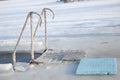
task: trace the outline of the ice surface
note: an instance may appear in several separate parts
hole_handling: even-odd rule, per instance
[[[105,34],[110,33],[108,34],[115,33],[120,34],[119,32],[119,28],[120,14],[119,16],[120,10],[120,5],[119,1],[110,1],[112,2],[104,1],[85,1],[77,3],[76,2],[74,3],[63,4],[63,3],[56,2],[56,0],[44,1],[37,0],[35,1],[29,0],[31,1],[26,0],[26,1],[21,0],[23,1],[17,0],[18,1],[11,0],[13,1],[9,1],[1,2],[0,5],[0,39],[17,39],[20,33],[22,27],[24,23],[26,16],[27,15],[29,11],[36,11],[40,13],[42,9],[42,8],[47,7],[51,8],[55,13],[55,20],[52,20],[50,14],[48,14],[48,19],[47,17],[48,23],[48,29],[50,38],[53,35],[62,35],[75,34],[89,34],[93,33],[94,34],[98,33],[99,34],[103,33]],[[27,30],[25,36],[26,37],[28,37],[30,33],[29,32],[29,26],[27,26]],[[43,31],[42,30],[44,25],[43,24],[39,35],[39,36],[42,35]],[[5,34],[3,33],[6,32]],[[35,18],[37,18],[36,16]]]
[[[13,68],[11,63],[7,63],[9,64],[0,64],[0,74],[5,73],[13,72]]]

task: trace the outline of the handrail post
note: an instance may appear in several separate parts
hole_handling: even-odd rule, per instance
[[[30,15],[30,22],[31,34],[31,59],[34,60],[34,38],[33,35],[34,37],[33,30],[33,23],[32,19],[33,15],[31,14],[34,12],[31,12]]]
[[[41,13],[44,17],[45,29],[45,49],[46,47],[45,51],[49,50],[48,49],[48,39],[47,26],[47,22],[46,15],[46,11],[49,10],[53,15],[52,19],[53,18],[54,20],[54,13],[51,9],[47,8],[43,8],[42,13]]]
[[[48,48],[48,39],[47,28],[46,15],[46,9],[44,12],[44,16],[45,28],[45,46],[47,50]]]
[[[30,14],[28,14],[23,27],[19,37],[16,45],[14,51],[12,55],[13,59],[12,65],[13,63],[13,68],[15,71],[16,58],[16,52],[21,39],[24,31],[26,27],[27,21],[28,23],[29,15]]]

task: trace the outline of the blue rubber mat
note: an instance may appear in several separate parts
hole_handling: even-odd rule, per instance
[[[77,75],[87,75],[102,74],[117,74],[117,67],[116,58],[90,58],[86,59],[81,59],[77,69],[76,72]]]

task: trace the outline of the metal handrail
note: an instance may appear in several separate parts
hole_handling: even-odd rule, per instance
[[[31,34],[31,62],[29,63],[34,63],[38,64],[39,62],[34,61],[34,41],[38,28],[39,25],[40,27],[42,23],[42,19],[41,16],[42,14],[44,16],[45,30],[45,50],[41,53],[43,53],[47,52],[48,48],[48,40],[47,27],[46,13],[46,10],[50,11],[51,13],[52,11],[53,17],[52,17],[54,20],[54,13],[51,9],[47,8],[43,8],[42,12],[40,16],[40,14],[36,12],[32,12],[34,11],[28,13],[28,14],[23,27],[19,37],[16,45],[14,51],[12,55],[13,60],[12,65],[13,63],[13,70],[15,71],[16,57],[16,53],[17,49],[22,37],[24,31],[28,22],[28,20],[30,20],[30,24]],[[39,19],[36,26],[35,31],[33,31],[33,18],[32,20],[33,14],[36,14],[39,18]]]
[[[35,12],[29,12],[26,19],[23,27],[19,37],[16,45],[14,51],[12,55],[13,59],[13,70],[15,70],[16,58],[16,52],[19,44],[21,40],[22,36],[27,24],[29,19],[30,19],[31,33],[31,58],[33,62],[34,60],[34,39],[37,32],[38,26],[41,26],[42,22],[42,19],[39,13]],[[32,19],[32,15],[35,14],[39,17],[39,19],[35,30],[33,33],[33,25],[32,22],[33,24]]]
[[[53,14],[52,19],[54,19],[55,15],[53,11],[49,8],[43,8],[41,15],[44,16],[45,29],[45,49],[46,47],[45,51],[49,50],[48,49],[48,38],[47,29],[47,25],[46,12],[47,10],[51,12]]]

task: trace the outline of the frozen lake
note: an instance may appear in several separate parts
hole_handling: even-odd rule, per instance
[[[111,45],[115,43],[116,44],[114,41],[117,39],[119,42],[120,30],[120,1],[118,0],[114,0],[110,1],[106,0],[83,1],[71,3],[67,3],[65,4],[62,2],[58,2],[55,0],[44,1],[40,0],[34,0],[36,1],[30,0],[25,0],[27,1],[21,0],[12,0],[10,1],[1,1],[0,4],[0,48],[6,50],[10,49],[10,47],[4,47],[4,43],[11,44],[12,44],[13,41],[15,46],[16,41],[18,38],[26,18],[28,12],[33,11],[41,13],[42,9],[46,7],[49,8],[50,8],[54,11],[55,15],[55,19],[53,20],[52,21],[51,15],[48,11],[47,15],[47,22],[48,30],[49,42],[49,46],[52,48],[61,48],[62,50],[61,46],[65,45],[64,49],[80,49],[81,46],[77,46],[76,44],[78,43],[82,43],[86,44],[89,41],[93,41],[94,44],[96,41],[106,42],[107,44],[108,40],[107,42],[108,39],[112,41],[112,39],[114,43],[111,43]],[[37,37],[37,40],[43,41],[44,37],[44,23],[43,23],[41,28],[40,28],[36,37]],[[26,41],[30,40],[30,29],[29,22],[23,36],[23,40]],[[39,19],[35,16],[34,19],[35,20]],[[71,46],[75,45],[74,46],[74,47]],[[35,21],[34,24],[35,26]],[[101,41],[104,40],[106,41]]]
[[[15,0],[17,1],[12,0],[10,1],[1,1],[0,4],[0,40],[6,40],[13,39],[17,39],[23,26],[25,19],[28,13],[28,12],[33,11],[39,12],[40,13],[43,8],[46,7],[50,8],[54,11],[55,15],[55,19],[53,20],[52,21],[50,13],[48,13],[48,28],[49,36],[50,38],[55,37],[55,38],[68,37],[79,37],[98,36],[119,36],[120,34],[120,14],[120,1],[110,1],[112,2],[106,1],[82,1],[78,3],[71,3],[65,4],[61,2],[56,2],[56,0],[45,1],[43,2],[39,0],[34,1],[30,0],[29,1],[27,0],[26,1],[22,0]],[[28,25],[24,36],[25,38],[29,38],[30,37],[29,28],[30,28],[28,23]],[[37,36],[39,38],[40,36],[43,37],[43,30],[44,25],[42,25],[42,29],[41,27],[39,33]],[[34,18],[37,19],[37,17]]]
[[[88,0],[78,2],[70,3],[57,2],[57,0],[7,0],[3,1],[0,1],[0,65],[1,65],[3,69],[6,64],[12,62],[12,57],[10,53],[13,51],[15,45],[20,33],[26,18],[28,12],[33,11],[41,13],[42,9],[46,7],[51,9],[54,11],[55,15],[55,19],[53,21],[49,12],[47,14],[47,19],[49,47],[51,49],[61,51],[82,51],[86,53],[87,58],[113,58],[113,57],[117,59],[118,67],[118,73],[115,75],[109,75],[103,76],[105,75],[85,76],[76,76],[75,73],[76,70],[78,65],[78,62],[74,61],[73,62],[67,61],[66,62],[53,60],[49,59],[49,58],[45,60],[47,62],[42,61],[46,64],[34,65],[36,66],[27,64],[30,60],[30,54],[25,54],[28,52],[25,52],[27,49],[29,52],[30,46],[29,48],[30,42],[30,27],[28,23],[23,37],[23,41],[22,41],[20,46],[20,50],[23,50],[24,52],[23,54],[17,54],[17,63],[20,67],[23,66],[22,68],[26,67],[26,71],[22,72],[12,72],[0,73],[0,79],[3,80],[17,80],[15,79],[22,80],[27,80],[25,79],[34,80],[72,80],[70,79],[77,80],[98,80],[96,79],[103,80],[119,80],[120,72],[120,53],[120,19],[120,0]],[[44,45],[44,21],[36,36],[38,38],[35,40],[37,45],[35,46],[37,50],[41,48],[40,45]],[[34,15],[34,26],[36,22],[35,22],[38,18]],[[42,54],[35,54],[35,58],[39,57]],[[3,51],[8,51],[7,53]],[[7,63],[4,65],[3,64],[3,63]],[[41,42],[39,44],[37,42]],[[9,66],[5,66],[8,67],[9,69]],[[11,64],[10,65],[12,68]]]

